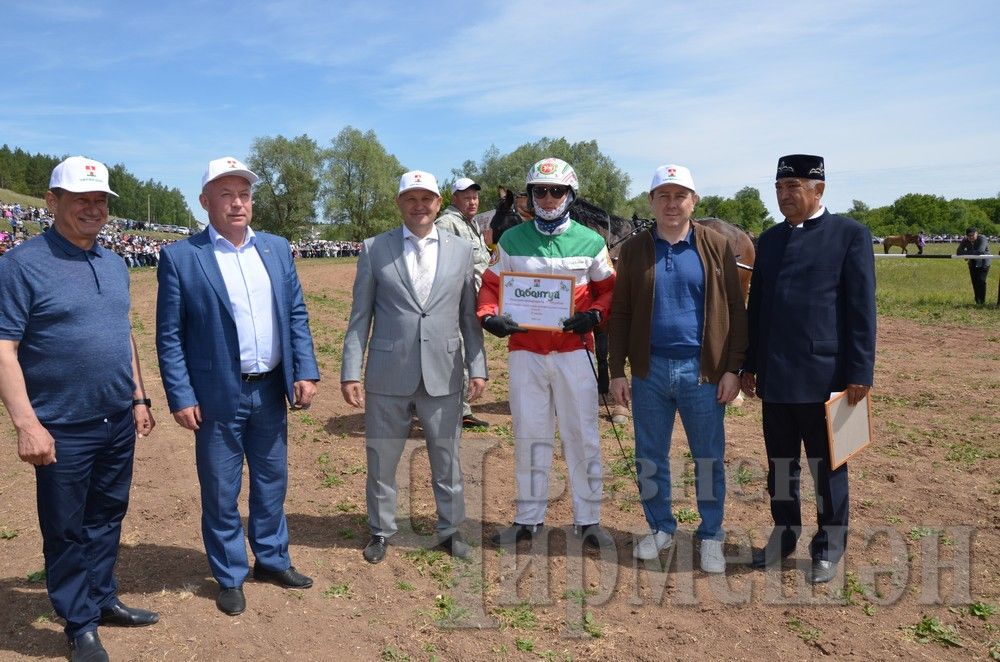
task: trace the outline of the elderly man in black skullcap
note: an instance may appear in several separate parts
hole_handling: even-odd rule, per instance
[[[846,391],[849,404],[855,405],[866,396],[873,382],[876,334],[875,279],[871,232],[856,220],[828,213],[821,200],[825,189],[825,169],[822,157],[798,154],[782,157],[778,163],[775,186],[778,203],[785,220],[766,230],[759,238],[748,303],[749,347],[742,377],[743,392],[761,397],[763,404],[763,432],[768,461],[768,490],[774,527],[765,549],[753,551],[752,566],[760,568],[794,552],[802,527],[799,494],[801,449],[803,445],[815,485],[818,529],[810,544],[812,563],[809,579],[812,583],[828,582],[835,577],[846,546],[848,527],[848,466],[831,467],[824,404],[831,392]]]

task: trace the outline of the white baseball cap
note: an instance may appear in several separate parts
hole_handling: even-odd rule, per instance
[[[397,193],[397,197],[406,191],[419,188],[432,192],[440,197],[440,193],[435,176],[429,172],[417,170],[413,170],[405,173],[401,176],[399,184],[399,189]]]
[[[109,188],[109,173],[107,167],[100,162],[81,156],[73,156],[65,159],[54,168],[51,174],[49,188],[53,190],[57,188],[76,193],[82,193],[100,191],[116,197],[119,196]]]
[[[651,192],[661,186],[668,184],[676,184],[688,189],[696,193],[696,190],[693,178],[689,169],[683,166],[672,164],[659,166],[654,173],[649,190]]]
[[[468,189],[471,187],[478,191],[481,190],[481,186],[470,178],[464,177],[458,179],[453,183],[451,191],[453,194],[459,191],[463,191]]]
[[[208,167],[202,178],[202,189],[210,182],[218,178],[229,175],[239,176],[247,180],[251,186],[259,181],[259,177],[254,173],[244,164],[238,160],[232,157],[220,157],[209,162]]]

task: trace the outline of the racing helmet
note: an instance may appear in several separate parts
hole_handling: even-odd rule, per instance
[[[536,184],[562,185],[570,187],[576,197],[579,192],[579,184],[577,176],[572,166],[559,158],[549,157],[539,161],[532,166],[528,173],[526,180],[526,188],[529,196],[531,192],[531,187]]]

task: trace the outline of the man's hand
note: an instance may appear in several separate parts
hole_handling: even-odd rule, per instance
[[[610,379],[609,388],[609,393],[617,404],[628,407],[631,401],[631,391],[627,378],[623,377]]]
[[[141,438],[149,435],[155,426],[155,422],[149,407],[143,404],[133,406],[135,426],[137,436]]]
[[[494,336],[501,337],[505,337],[515,333],[528,332],[523,328],[508,315],[490,315],[483,319],[482,324],[483,328]]]
[[[18,439],[18,455],[21,460],[36,466],[48,465],[56,462],[56,458],[54,440],[51,435],[38,421],[29,427],[17,429]]]
[[[727,404],[733,401],[738,396],[740,389],[740,378],[735,373],[727,372],[720,378],[717,390],[717,401],[721,404]]]
[[[577,312],[563,322],[563,331],[581,334],[585,334],[589,332],[600,323],[600,314],[595,310],[591,310],[584,312]]]
[[[364,392],[360,382],[356,381],[341,382],[341,387],[342,395],[345,401],[352,406],[358,408],[364,408]]]
[[[202,421],[199,404],[176,411],[172,413],[176,422],[183,428],[194,431],[198,430]]]
[[[847,394],[848,404],[853,406],[860,402],[868,393],[871,386],[855,384],[849,384],[845,390]]]
[[[756,378],[755,373],[744,371],[740,377],[740,385],[741,389],[748,399],[756,397]]]
[[[295,400],[292,409],[308,409],[318,390],[315,382],[311,380],[301,380],[293,383],[294,398]]]
[[[486,380],[482,378],[470,378],[467,393],[467,401],[472,402],[476,400],[484,393],[486,385]]]

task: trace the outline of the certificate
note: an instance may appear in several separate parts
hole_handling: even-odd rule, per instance
[[[831,460],[831,470],[837,468],[873,441],[873,433],[870,392],[854,406],[849,405],[845,392],[834,393],[825,404],[829,448]]]
[[[574,313],[574,299],[575,277],[571,276],[515,272],[500,272],[500,282],[499,315],[509,315],[521,326],[528,329],[562,331],[562,323]]]

